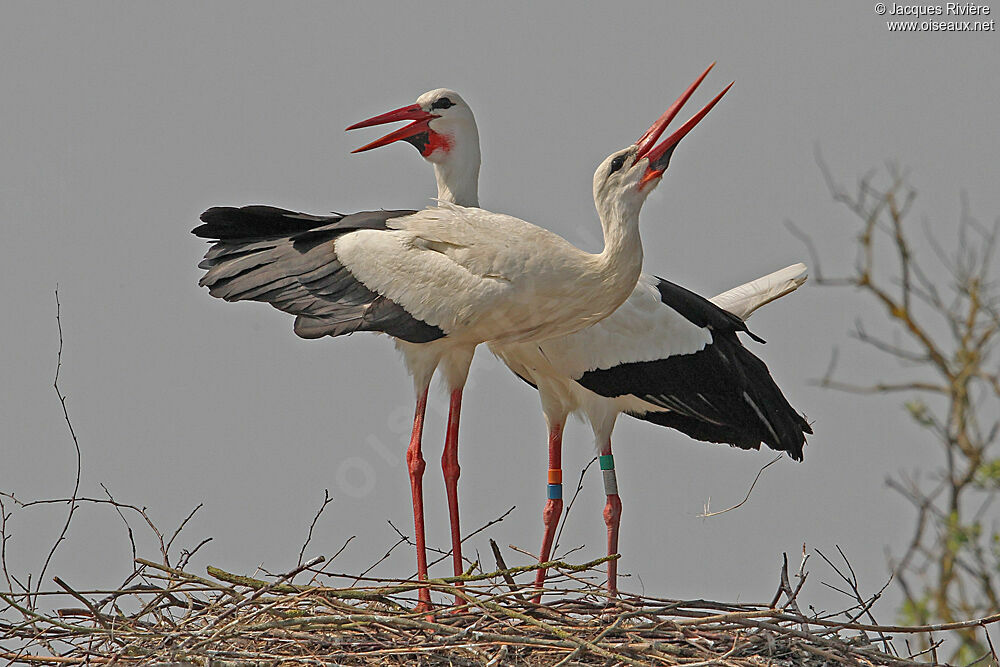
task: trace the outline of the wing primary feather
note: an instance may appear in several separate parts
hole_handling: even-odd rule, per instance
[[[742,448],[757,449],[763,441],[770,448],[787,452],[794,460],[801,460],[806,434],[812,434],[812,428],[791,406],[775,383],[764,363],[741,344],[735,330],[719,331],[712,329],[712,343],[698,352],[651,361],[626,363],[610,368],[585,372],[577,381],[586,388],[605,397],[630,395],[666,409],[632,414],[642,419],[679,430],[695,439],[711,442],[727,443]]]
[[[337,259],[335,244],[337,237],[359,230],[386,230],[389,219],[413,214],[413,210],[387,210],[362,212],[347,215],[317,216],[269,206],[213,207],[201,215],[202,224],[192,231],[196,236],[216,240],[198,267],[207,270],[199,283],[209,288],[210,295],[230,301],[252,300],[268,303],[278,309],[296,316],[294,331],[301,337],[337,336],[360,331],[382,332],[410,342],[421,343],[445,337],[444,331],[415,317],[393,301],[371,290]]]

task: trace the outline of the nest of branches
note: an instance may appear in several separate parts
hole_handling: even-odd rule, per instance
[[[125,586],[113,591],[75,591],[57,577],[58,594],[72,596],[79,605],[43,613],[32,600],[0,593],[7,610],[0,622],[0,658],[27,664],[191,664],[204,666],[283,664],[324,665],[790,665],[921,665],[919,652],[902,656],[891,642],[894,633],[934,632],[948,627],[899,628],[857,622],[868,615],[869,601],[841,615],[803,614],[795,601],[805,577],[800,568],[794,589],[784,565],[776,598],[766,603],[722,603],[703,600],[677,600],[627,594],[610,600],[602,587],[598,568],[608,557],[575,566],[559,560],[541,564],[551,571],[543,605],[532,600],[536,591],[525,582],[539,564],[481,572],[476,565],[463,576],[420,581],[356,578],[323,572],[319,556],[282,575],[259,579],[208,567],[206,577],[142,558]],[[420,587],[429,587],[437,605],[430,611],[417,609],[415,597]]]

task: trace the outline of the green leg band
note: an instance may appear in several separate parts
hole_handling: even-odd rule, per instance
[[[601,455],[599,460],[603,475],[604,488],[606,495],[614,495],[618,494],[618,490],[613,455]]]

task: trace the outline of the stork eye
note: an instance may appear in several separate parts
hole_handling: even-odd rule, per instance
[[[432,109],[447,109],[455,105],[448,97],[443,97],[434,101],[431,106]]]
[[[622,168],[625,162],[625,155],[621,155],[613,159],[610,167],[609,176]]]

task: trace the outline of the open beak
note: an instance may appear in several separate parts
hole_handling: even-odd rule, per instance
[[[417,104],[412,104],[368,119],[347,127],[346,131],[401,121],[414,121],[409,124],[353,151],[355,153],[371,150],[397,141],[411,139],[421,134],[430,132],[429,122],[438,116],[424,110]]]
[[[728,91],[734,83],[731,83],[696,114],[659,144],[655,144],[667,127],[716,63],[712,63],[640,138],[637,142],[638,149],[636,160],[646,157],[649,161],[647,169],[639,183],[640,190],[649,182],[661,176],[667,168],[674,149],[683,137],[690,132]]]

